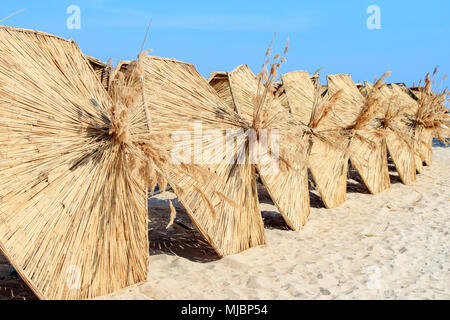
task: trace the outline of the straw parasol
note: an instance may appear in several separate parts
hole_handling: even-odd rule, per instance
[[[425,138],[421,132],[421,128],[416,128],[415,121],[415,115],[417,115],[419,106],[416,100],[414,99],[415,95],[408,92],[409,90],[404,86],[396,84],[390,84],[389,87],[396,99],[403,107],[404,105],[403,121],[407,126],[407,133],[411,136],[412,142],[412,152],[414,152],[415,166],[418,173],[423,173],[423,160],[421,154],[421,139]],[[432,142],[432,136],[430,139],[430,149]]]
[[[242,119],[222,101],[215,91],[197,71],[193,65],[172,59],[149,56],[143,52],[137,62],[133,62],[127,70],[141,82],[140,93],[135,96],[140,97],[148,117],[150,132],[146,139],[150,142],[166,147],[172,155],[167,161],[162,161],[155,166],[162,172],[196,227],[220,256],[234,254],[265,243],[264,226],[260,212],[253,166],[249,164],[247,153],[247,142],[241,128]]]
[[[310,212],[308,182],[306,156],[308,138],[300,127],[296,126],[288,111],[282,106],[283,101],[276,99],[273,91],[280,85],[274,84],[274,89],[270,89],[271,81],[265,85],[254,75],[247,65],[241,65],[231,72],[227,73],[213,73],[209,79],[210,83],[222,97],[245,121],[242,128],[252,128],[259,136],[264,132],[273,133],[277,131],[279,135],[279,159],[278,168],[274,171],[269,168],[274,161],[256,161],[256,168],[263,184],[268,193],[289,227],[294,230],[300,229],[306,222]]]
[[[305,71],[294,71],[282,75],[283,86],[288,102],[288,107],[290,111],[307,133],[310,141],[308,163],[318,191],[326,207],[333,208],[345,202],[346,196],[346,191],[348,164],[349,157],[346,151],[348,139],[339,133],[345,126],[336,115],[334,110],[337,106],[336,102],[340,99],[341,92],[331,95],[321,87],[318,80],[314,81],[312,77]]]
[[[430,74],[427,73],[423,86],[416,87],[411,89],[410,92],[416,100],[418,105],[417,113],[414,116],[414,121],[413,125],[416,133],[416,139],[419,156],[426,165],[431,165],[432,161],[432,146],[433,138],[436,138],[442,141],[443,143],[448,144],[447,140],[445,136],[445,131],[449,123],[450,119],[447,108],[445,106],[445,102],[448,101],[448,93],[446,88],[441,92],[433,92],[432,85],[436,82],[430,78]],[[437,69],[435,69],[432,76],[436,75]],[[447,75],[443,78],[446,79]]]
[[[415,139],[416,151],[418,155],[417,159],[418,158],[422,166],[421,169],[423,169],[423,164],[428,166],[432,164],[432,158],[433,152],[432,147],[433,137],[434,135],[432,127],[426,127],[421,125],[415,126],[415,132],[416,134]],[[427,98],[421,98],[423,97],[421,92],[418,90],[412,92],[417,102],[422,101],[422,104],[425,108],[425,105]],[[417,110],[416,117],[418,114],[419,110]]]
[[[417,173],[423,173],[423,164],[418,151],[418,146],[417,131],[410,129],[414,126],[412,118],[417,111],[418,104],[410,98],[415,97],[404,84],[391,84],[378,91],[383,101],[383,106],[384,114],[380,119],[386,129],[388,124],[392,125],[387,135],[390,135],[389,141],[400,147],[396,151],[391,147],[385,146],[394,153],[398,167],[397,171],[406,179],[413,180],[414,178],[410,168],[407,156],[408,152],[413,153]],[[360,88],[360,92],[365,96],[374,89],[371,83],[365,82],[363,88]],[[401,154],[402,162],[398,158],[401,150],[405,150],[403,156]],[[400,120],[400,130],[393,124]],[[394,118],[398,120],[393,122]],[[391,118],[386,120],[386,117]],[[404,107],[399,108],[400,105]],[[406,151],[408,147],[410,150]]]
[[[328,89],[331,95],[339,90],[342,90],[342,95],[335,109],[338,117],[347,125],[345,129],[351,140],[349,147],[350,157],[351,163],[359,173],[364,183],[372,194],[378,194],[390,188],[390,180],[387,160],[386,141],[379,119],[383,114],[380,104],[380,100],[369,92],[365,99],[352,80],[350,75],[345,74],[328,76]]]
[[[131,170],[128,164],[131,157],[142,159],[144,154],[133,144],[125,141],[125,134],[131,142],[146,130],[142,109],[129,108],[131,119],[123,135],[114,129],[120,127],[112,113],[112,102],[76,44],[58,37],[29,30],[0,27],[0,185],[0,250],[40,299],[86,299],[108,294],[120,289],[146,280],[148,260],[146,189],[136,170]]]

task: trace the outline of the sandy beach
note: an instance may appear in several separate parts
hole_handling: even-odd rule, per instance
[[[409,186],[402,185],[393,168],[391,174],[392,189],[379,195],[370,195],[364,186],[351,179],[348,183],[347,202],[338,208],[326,210],[316,193],[312,191],[312,212],[308,223],[304,229],[297,232],[289,231],[275,207],[264,193],[260,198],[266,230],[267,245],[249,250],[240,254],[220,259],[195,231],[184,232],[172,227],[166,231],[167,222],[150,212],[149,236],[150,240],[150,261],[148,269],[148,281],[101,299],[450,299],[450,148],[438,148],[434,149],[434,163]],[[0,256],[0,299],[33,299],[34,295],[21,280],[6,280],[9,269],[8,261]],[[163,213],[169,211],[169,199],[175,198],[171,192],[165,192],[150,199],[151,209]],[[180,209],[177,216],[189,228],[190,222]]]

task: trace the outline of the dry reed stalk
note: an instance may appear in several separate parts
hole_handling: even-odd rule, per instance
[[[0,208],[0,249],[38,297],[48,299],[86,299],[107,294],[146,280],[148,259],[146,188],[137,171],[130,168],[134,159],[144,159],[143,152],[131,142],[148,130],[139,105],[129,107],[125,115],[116,105],[117,115],[113,114],[113,102],[97,78],[76,44],[58,37],[34,31],[0,27],[0,153],[0,182],[2,186]],[[126,118],[129,122],[121,125],[115,122]]]

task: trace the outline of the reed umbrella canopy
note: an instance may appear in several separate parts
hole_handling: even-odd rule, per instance
[[[435,69],[432,75],[428,74],[426,76],[422,86],[420,82],[418,87],[411,91],[417,102],[418,108],[414,120],[414,128],[416,133],[416,137],[418,152],[421,159],[426,165],[431,165],[432,161],[432,143],[434,137],[446,144],[449,144],[445,136],[445,130],[448,126],[450,119],[448,110],[445,106],[446,100],[448,103],[448,92],[446,88],[440,92],[434,92],[432,87],[437,83],[431,78],[435,76],[437,69]],[[444,76],[443,81],[448,77]]]
[[[385,130],[386,134],[386,141],[387,149],[398,173],[399,177],[403,184],[409,184],[416,179],[416,171],[421,169],[421,164],[417,161],[415,144],[414,139],[415,134],[414,129],[414,115],[417,111],[417,103],[409,98],[407,94],[402,91],[398,86],[384,84],[378,87],[377,91],[384,106],[383,110],[385,113],[381,120],[382,126]]]
[[[403,106],[403,111],[399,115],[402,122],[403,130],[401,133],[408,146],[414,157],[415,161],[415,168],[417,173],[423,173],[423,160],[421,154],[421,149],[420,142],[424,136],[421,131],[421,128],[416,125],[415,117],[419,110],[419,106],[417,102],[414,98],[414,94],[409,92],[406,86],[402,86],[397,84],[390,84],[389,87],[395,100],[401,106]],[[430,149],[431,147],[431,140],[430,142]]]
[[[348,144],[348,138],[341,133],[350,122],[344,123],[339,116],[340,112],[336,109],[343,106],[337,103],[341,100],[342,91],[338,90],[332,94],[320,85],[318,79],[304,71],[294,71],[282,75],[282,86],[284,90],[284,94],[287,98],[287,107],[298,122],[305,130],[309,137],[308,162],[315,184],[324,204],[328,208],[333,208],[345,202],[346,194],[348,163],[349,157],[346,151]]]
[[[147,280],[148,257],[146,187],[137,170],[130,167],[130,163],[145,159],[143,152],[135,143],[148,129],[139,105],[127,107],[128,123],[123,124],[125,113],[118,110],[75,43],[52,35],[28,30],[0,27],[0,185],[0,250],[40,299],[87,299],[108,294],[120,289]]]
[[[267,66],[263,66],[263,72],[256,77],[247,65],[241,65],[231,72],[227,73],[213,73],[208,81],[214,87],[223,100],[243,118],[243,130],[251,130],[256,134],[255,146],[260,156],[254,163],[257,171],[265,188],[287,224],[292,230],[297,230],[304,226],[308,218],[310,211],[306,155],[308,140],[302,129],[296,125],[294,120],[286,109],[282,107],[282,102],[275,95],[275,85],[276,71],[284,61],[284,57],[276,54],[269,70]],[[273,142],[279,146],[276,146],[278,155],[272,154],[267,147],[267,136],[278,136]],[[265,64],[269,65],[270,59],[267,59]],[[265,57],[269,56],[271,47]]]
[[[382,102],[375,92],[370,91],[366,98],[362,95],[352,80],[350,75],[338,75],[328,76],[328,90],[332,94],[342,89],[342,98],[338,102],[340,107],[334,109],[339,111],[337,116],[341,118],[344,123],[351,123],[345,127],[343,133],[349,137],[349,143],[347,151],[350,153],[350,159],[352,164],[359,173],[364,183],[372,194],[376,194],[384,191],[390,188],[390,182],[387,159],[386,143],[384,131],[379,120],[383,115]],[[384,74],[375,85],[375,89],[382,85],[382,79],[388,74]]]
[[[247,142],[241,129],[243,120],[223,102],[215,91],[197,71],[193,65],[172,59],[149,56],[144,52],[128,71],[135,74],[136,82],[140,82],[140,92],[137,96],[141,99],[148,117],[150,131],[146,139],[169,150],[170,158],[154,165],[162,172],[195,226],[220,256],[238,253],[247,249],[265,244],[264,226],[260,212],[253,167],[249,164],[249,160],[245,153]],[[140,69],[134,73],[133,68]]]

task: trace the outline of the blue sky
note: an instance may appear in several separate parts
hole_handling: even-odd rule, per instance
[[[2,23],[11,26],[41,30],[75,40],[84,52],[105,61],[112,57],[114,63],[120,59],[125,60],[134,59],[139,51],[150,19],[153,21],[146,49],[152,48],[154,55],[172,57],[194,64],[205,77],[211,72],[231,70],[241,64],[247,63],[255,73],[260,70],[266,47],[273,37],[273,32],[278,31],[274,51],[282,52],[287,37],[291,39],[288,60],[281,71],[304,70],[313,72],[322,66],[324,74],[350,73],[355,82],[366,80],[371,81],[385,71],[392,71],[391,82],[416,83],[435,67],[439,66],[439,78],[450,72],[450,34],[450,1],[383,1],[379,0],[307,1],[195,1],[81,0],[19,1],[2,3],[0,10],[0,19],[21,8],[26,10]],[[381,10],[381,30],[369,30],[365,24],[369,15],[365,12],[369,5],[378,5]],[[78,5],[81,10],[81,30],[69,30],[66,26],[66,21],[69,16],[66,12],[68,5]],[[448,85],[448,80],[441,85]]]

